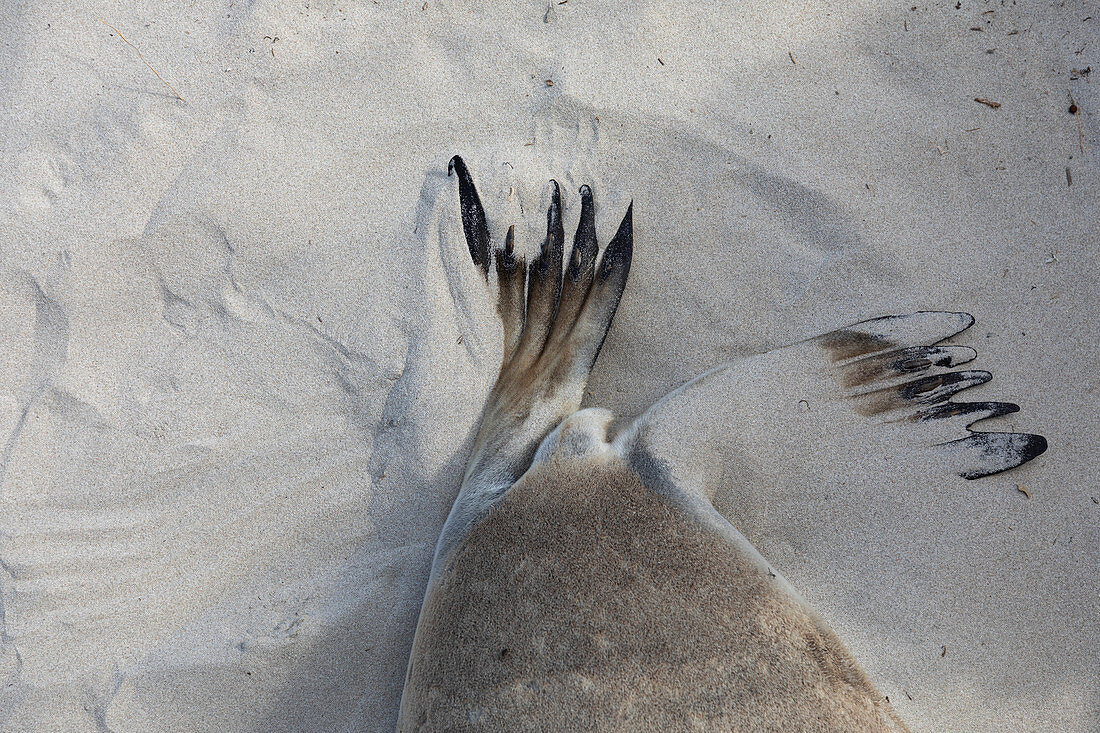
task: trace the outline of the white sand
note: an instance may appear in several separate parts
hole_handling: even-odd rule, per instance
[[[1048,436],[1050,451],[1022,469],[971,483],[907,462],[868,478],[855,457],[807,484],[793,469],[775,474],[776,491],[730,503],[726,514],[835,626],[914,730],[1100,730],[1100,505],[1097,403],[1098,96],[1081,68],[1100,68],[1100,11],[1081,0],[1048,7],[989,2],[752,4],[537,2],[493,12],[451,2],[196,2],[7,3],[1,24],[0,319],[8,336],[0,347],[2,635],[0,718],[6,731],[392,730],[411,636],[434,543],[453,496],[493,365],[496,336],[485,303],[469,296],[454,181],[445,177],[447,158],[462,152],[478,181],[495,232],[514,222],[525,246],[537,244],[548,177],[562,181],[571,226],[582,181],[594,186],[602,241],[634,198],[636,251],[630,283],[586,400],[628,419],[673,387],[713,365],[875,315],[923,309],[969,310],[979,322],[959,338],[996,377],[976,398],[1018,401],[1023,410],[1000,423]],[[117,27],[185,101],[181,101],[100,18]]]

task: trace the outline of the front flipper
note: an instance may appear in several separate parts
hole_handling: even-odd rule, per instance
[[[951,369],[974,359],[977,353],[968,347],[936,344],[968,328],[974,319],[966,313],[920,312],[864,321],[815,338],[714,369],[666,396],[638,419],[618,441],[622,449],[645,448],[682,474],[695,476],[699,490],[711,500],[720,489],[719,473],[732,470],[757,472],[794,471],[806,476],[839,475],[846,465],[858,464],[863,472],[879,465],[884,472],[915,461],[934,464],[942,473],[974,479],[1014,468],[1046,451],[1044,437],[1025,433],[973,432],[968,428],[979,420],[1017,412],[1019,406],[1005,402],[954,402],[953,395],[991,380],[989,371]]]
[[[992,373],[980,370],[943,371],[975,359],[976,351],[964,346],[939,346],[935,344],[971,326],[974,317],[964,313],[920,312],[905,316],[891,316],[862,322],[815,339],[833,362],[827,373],[841,388],[853,410],[862,416],[905,425],[903,439],[932,446],[932,454],[949,470],[966,479],[974,479],[1012,469],[1046,452],[1046,439],[1036,434],[971,431],[971,426],[978,421],[1017,412],[1020,406],[1006,402],[955,402],[950,399],[963,390],[991,381]]]

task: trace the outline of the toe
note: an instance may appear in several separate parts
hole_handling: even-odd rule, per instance
[[[976,433],[965,438],[937,446],[937,450],[952,464],[952,468],[964,479],[975,479],[995,474],[1014,468],[1035,458],[1047,450],[1047,440],[1041,435],[1021,433]]]

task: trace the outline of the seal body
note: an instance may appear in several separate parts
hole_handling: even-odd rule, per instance
[[[473,527],[438,571],[424,604],[407,680],[400,730],[743,730],[747,731],[838,730],[892,731],[904,729],[838,638],[755,557],[748,554],[696,505],[647,486],[617,454],[605,452],[585,457],[553,457],[532,467]]]
[[[465,164],[456,155],[449,170],[458,174],[462,220],[472,260],[495,295],[505,343],[500,370],[484,409],[461,489],[440,537],[408,667],[398,726],[401,731],[715,730],[720,731],[902,731],[907,729],[831,629],[715,508],[716,498],[775,488],[750,468],[754,457],[791,447],[802,460],[819,452],[818,438],[850,450],[841,459],[911,450],[968,480],[1009,469],[1040,455],[1047,443],[1040,435],[968,431],[974,421],[1017,411],[1013,403],[949,401],[952,394],[989,380],[988,371],[943,371],[975,358],[971,348],[935,345],[973,323],[968,313],[927,312],[873,319],[709,371],[661,399],[612,442],[606,438],[612,415],[603,409],[579,409],[586,384],[625,288],[633,252],[632,206],[598,262],[592,190],[582,185],[580,220],[566,268],[560,190],[552,181],[546,240],[530,266],[515,252],[511,229],[502,248],[493,249],[480,199]],[[783,409],[799,395],[814,395],[815,413]]]

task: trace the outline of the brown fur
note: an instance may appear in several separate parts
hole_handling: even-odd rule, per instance
[[[403,702],[402,730],[598,730],[876,731],[905,730],[838,639],[814,614],[786,593],[773,578],[725,538],[655,494],[617,458],[555,459],[532,468],[474,528],[441,568],[423,607]]]
[[[855,331],[841,329],[821,336],[822,345],[829,351],[832,361],[837,362],[882,351],[894,347],[893,343],[879,335],[871,335]]]
[[[852,388],[874,383],[885,378],[903,376],[908,373],[925,371],[933,365],[932,360],[924,355],[929,350],[925,348],[910,348],[886,352],[882,355],[871,355],[841,367],[838,381],[846,388]]]

